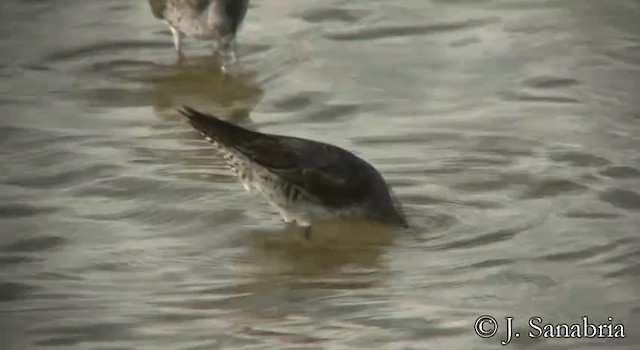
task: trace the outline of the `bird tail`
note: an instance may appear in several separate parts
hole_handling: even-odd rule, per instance
[[[178,110],[181,114],[187,118],[191,126],[206,137],[223,145],[233,147],[238,143],[255,137],[255,133],[251,131],[226,121],[220,119],[210,114],[205,114],[187,106],[183,106],[183,108]]]

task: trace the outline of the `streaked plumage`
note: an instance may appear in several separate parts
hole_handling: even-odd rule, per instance
[[[247,12],[249,0],[149,0],[149,5],[154,16],[165,21],[170,27],[173,35],[175,48],[180,56],[183,36],[190,36],[200,40],[215,40],[220,51],[235,58],[235,50],[236,34]]]
[[[188,118],[189,123],[217,148],[247,190],[259,193],[278,209],[285,222],[295,222],[304,227],[310,227],[315,221],[323,219],[355,217],[385,224],[407,227],[407,223],[399,207],[394,201],[391,191],[378,171],[366,161],[343,149],[329,144],[294,137],[266,134],[249,130],[187,107],[179,111]]]

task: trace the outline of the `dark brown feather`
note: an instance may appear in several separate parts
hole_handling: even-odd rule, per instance
[[[225,147],[235,149],[253,162],[266,168],[284,180],[297,186],[321,204],[333,207],[341,207],[363,199],[371,190],[373,185],[369,178],[369,171],[375,171],[367,164],[341,148],[318,142],[277,135],[268,135],[248,130],[210,115],[204,114],[185,106],[180,112],[188,118],[191,125],[197,130],[216,141]],[[309,159],[302,158],[298,155],[303,151]],[[293,147],[294,142],[299,149]],[[357,163],[354,167],[354,158]]]
[[[197,130],[216,141],[225,147],[236,150],[244,155],[251,160],[269,169],[286,169],[294,167],[297,163],[296,154],[290,149],[281,144],[278,139],[246,129],[228,122],[219,119],[211,115],[204,114],[186,106],[179,112],[187,117],[191,125]]]

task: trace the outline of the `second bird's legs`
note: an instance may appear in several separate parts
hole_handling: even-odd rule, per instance
[[[234,64],[236,61],[236,40],[234,35],[228,35],[221,37],[218,41],[216,50],[218,53],[223,65]]]
[[[183,57],[182,48],[182,40],[185,34],[176,29],[172,26],[169,26],[173,36],[174,46],[177,55],[178,61],[181,61]]]
[[[173,36],[174,46],[175,49],[178,54],[181,54],[182,39],[184,36],[184,34],[172,26],[170,26],[170,30],[171,30]]]

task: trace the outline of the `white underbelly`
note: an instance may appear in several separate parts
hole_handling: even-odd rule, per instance
[[[214,40],[219,37],[217,25],[214,17],[210,17],[206,13],[201,15],[194,16],[190,10],[185,10],[178,8],[172,8],[166,11],[165,17],[167,24],[177,30],[191,37],[201,40]]]

